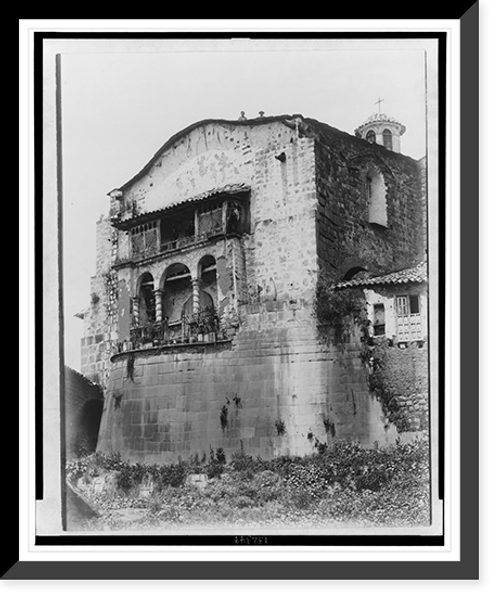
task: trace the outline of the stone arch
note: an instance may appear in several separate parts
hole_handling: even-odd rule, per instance
[[[152,274],[148,272],[144,272],[137,278],[136,297],[138,301],[137,311],[138,313],[136,317],[139,325],[146,325],[155,321],[155,310],[154,287],[154,279]]]
[[[190,269],[183,263],[177,262],[169,265],[165,270],[160,280],[160,285],[162,292],[162,312],[163,318],[168,320],[169,323],[174,323],[182,319],[185,309],[184,305],[192,294],[192,278]]]
[[[372,144],[376,142],[376,134],[374,130],[371,129],[367,131],[366,135],[366,139],[369,143],[373,143]]]
[[[141,273],[139,273],[136,279],[135,294],[137,296],[139,296],[140,291],[143,284],[143,283],[152,281],[153,283],[153,288],[154,286],[154,278],[153,274],[149,271],[144,271]]]
[[[337,276],[343,281],[347,281],[358,274],[363,275],[362,272],[366,272],[367,275],[376,271],[376,265],[372,264],[369,257],[357,254],[350,254],[344,258],[344,259],[338,266]]]
[[[365,179],[366,189],[367,211],[367,218],[368,222],[387,227],[387,213],[386,188],[383,176],[378,170],[372,167],[367,171]]]
[[[353,279],[358,279],[369,273],[365,267],[357,266],[353,266],[346,271],[342,277],[342,281],[349,281]]]
[[[218,304],[218,286],[217,265],[215,257],[210,254],[206,254],[199,260],[197,268],[199,292],[199,310],[202,311],[211,308],[216,308]]]
[[[202,276],[204,271],[205,272],[210,269],[214,270],[216,265],[216,261],[215,257],[211,254],[206,254],[200,258],[198,262],[197,269],[197,275],[199,279]]]

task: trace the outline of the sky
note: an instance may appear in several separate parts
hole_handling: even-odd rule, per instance
[[[350,133],[378,109],[377,99],[382,98],[381,111],[403,123],[408,128],[402,139],[402,153],[418,159],[426,153],[425,128],[425,77],[423,45],[418,40],[380,41],[340,40],[225,41],[192,39],[155,41],[95,40],[83,43],[66,44],[62,53],[61,69],[63,208],[63,261],[65,340],[65,364],[80,371],[80,340],[83,335],[83,322],[74,316],[90,303],[90,279],[95,273],[95,240],[96,222],[109,211],[109,191],[122,185],[138,172],[171,136],[193,123],[205,119],[237,119],[243,110],[250,119],[263,110],[266,116],[299,113]]]

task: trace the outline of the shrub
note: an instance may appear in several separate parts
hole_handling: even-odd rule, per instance
[[[316,456],[313,460],[322,471],[324,477],[329,484],[338,483],[344,488],[349,488],[359,491],[368,490],[377,491],[390,482],[399,482],[408,485],[411,481],[420,482],[428,480],[428,442],[423,439],[407,445],[394,445],[372,449],[363,449],[359,444],[342,441],[338,442],[321,456]]]
[[[291,466],[284,480],[287,487],[291,488],[298,499],[302,499],[301,504],[304,505],[305,494],[301,494],[305,492],[310,500],[320,498],[324,493],[328,484],[324,471],[321,467],[313,464],[309,465],[303,465],[299,464]]]
[[[319,519],[362,524],[403,526],[429,523],[429,493],[428,440],[422,439],[409,444],[400,444],[368,450],[353,442],[338,441],[321,454],[315,453],[305,457],[283,456],[268,460],[247,456],[242,452],[235,455],[229,464],[222,463],[222,453],[211,450],[209,462],[200,468],[211,478],[203,489],[183,486],[188,472],[193,466],[187,463],[153,466],[124,463],[118,455],[93,455],[70,462],[67,468],[68,476],[77,480],[82,477],[91,478],[108,469],[115,471],[117,484],[122,492],[129,492],[149,477],[156,485],[156,490],[150,498],[129,497],[130,507],[147,507],[152,527],[165,522],[200,523],[231,522],[237,524],[271,521],[283,524],[292,521]],[[119,496],[118,501],[123,507],[124,497]]]
[[[185,465],[181,463],[178,464],[164,465],[158,467],[154,466],[153,476],[153,480],[159,485],[160,489],[168,487],[172,487],[176,488],[181,486],[185,483],[187,475],[187,469]]]
[[[349,332],[350,328],[353,324],[357,325],[366,336],[368,322],[366,315],[366,303],[364,299],[363,294],[356,290],[350,289],[339,290],[335,288],[336,281],[330,276],[323,272],[320,272],[316,289],[315,304],[314,306],[315,314],[321,326],[331,326],[334,337],[334,342],[339,343],[346,341],[349,337]]]
[[[221,464],[217,462],[211,462],[206,466],[205,470],[204,470],[208,478],[212,479],[215,478],[220,478],[220,477],[224,470],[224,466]]]
[[[252,478],[257,473],[265,468],[265,462],[259,457],[255,458],[242,452],[239,452],[234,455],[229,465],[229,467],[237,472],[244,473],[247,478]]]
[[[284,435],[286,431],[286,429],[284,421],[281,419],[277,420],[276,419],[275,426],[277,435],[280,436]]]
[[[95,459],[96,465],[104,470],[109,471],[119,470],[123,465],[119,452],[116,453],[106,454],[96,452],[95,455]]]
[[[226,459],[224,451],[222,447],[219,447],[216,451],[216,453],[215,458],[217,462],[221,464],[225,464],[226,463]]]
[[[128,492],[133,488],[139,485],[147,472],[147,466],[137,463],[132,465],[124,462],[119,470],[116,481],[117,487],[124,492]]]
[[[106,454],[100,453],[94,453],[67,462],[66,469],[66,475],[73,484],[77,482],[79,478],[89,475],[96,476],[100,470],[105,471],[117,471],[121,469],[124,464],[120,457],[119,453]]]
[[[255,500],[250,497],[246,495],[238,495],[234,500],[234,506],[238,509],[246,508],[255,506]]]
[[[226,405],[224,405],[221,410],[220,415],[220,419],[221,427],[223,431],[227,428],[228,424],[228,410]]]
[[[313,494],[307,489],[302,488],[297,490],[292,491],[289,497],[292,504],[295,508],[303,510],[309,508],[315,499]]]
[[[256,474],[253,480],[253,485],[258,491],[258,497],[261,502],[266,503],[279,499],[282,494],[281,481],[279,475],[269,470],[265,470]]]

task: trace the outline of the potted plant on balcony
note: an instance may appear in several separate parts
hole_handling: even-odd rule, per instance
[[[195,333],[196,338],[198,342],[203,342],[204,332],[204,328],[203,319],[200,311],[193,316],[194,318],[194,325],[193,329]]]
[[[197,325],[196,320],[194,315],[191,315],[191,317],[188,324],[189,340],[190,343],[194,343],[197,342],[198,338],[197,333]]]
[[[208,306],[205,312],[205,321],[207,335],[206,340],[208,342],[215,342],[216,338],[216,334],[218,327],[219,323],[219,319],[214,306]]]
[[[148,349],[153,347],[153,340],[154,324],[150,323],[142,327],[142,334],[141,341],[143,349]]]

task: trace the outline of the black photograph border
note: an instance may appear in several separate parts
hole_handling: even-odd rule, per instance
[[[18,531],[9,545],[10,557],[4,556],[1,572],[4,579],[13,580],[81,579],[220,580],[248,580],[276,579],[295,580],[321,579],[334,580],[365,580],[402,579],[477,579],[479,571],[479,420],[478,397],[479,378],[478,363],[478,221],[479,157],[478,136],[479,110],[478,106],[479,20],[479,3],[475,2],[460,17],[460,57],[461,79],[460,101],[461,151],[461,232],[462,250],[467,242],[467,252],[461,252],[461,373],[460,378],[461,400],[461,470],[460,561],[379,562],[363,561],[236,561],[232,562],[202,561],[135,562],[129,561],[83,562],[63,561],[19,561],[19,544]],[[443,544],[443,537],[341,536],[329,541],[315,537],[276,537],[275,539],[291,538],[286,545],[382,545],[395,545],[438,546]],[[36,536],[37,545],[111,544],[116,545],[139,544],[142,537],[114,536],[99,536],[99,544],[87,537],[65,536]],[[42,325],[40,278],[42,270],[42,252],[37,252],[35,262],[36,285],[35,290],[36,355],[38,368],[43,357],[39,332]],[[36,384],[37,420],[35,425],[37,459],[43,454],[40,413],[42,380],[38,374]],[[40,103],[35,103],[35,152],[40,156],[41,145],[36,129],[42,118]],[[40,162],[35,159],[35,196],[41,199]],[[36,498],[40,497],[44,476],[37,465],[36,476]],[[35,248],[40,248],[42,231],[35,227]],[[35,53],[34,62],[35,71],[41,68],[41,57]],[[41,210],[37,206],[35,216],[36,224],[40,226]],[[160,535],[151,545],[164,545],[166,541]],[[14,423],[18,423],[18,415],[16,407],[11,417]],[[189,537],[192,544],[205,544],[196,537]],[[14,496],[13,511],[18,512],[19,502]],[[19,483],[19,473],[15,472],[11,481]],[[443,255],[440,251],[440,273],[444,266]],[[231,544],[222,536],[217,544]]]

